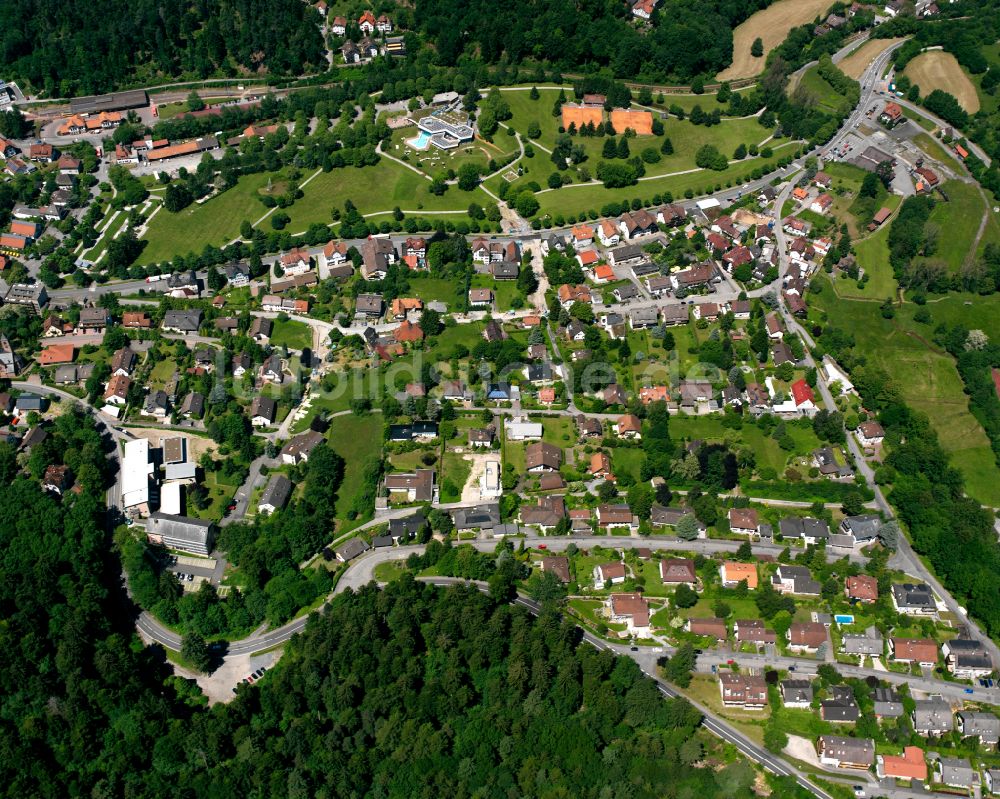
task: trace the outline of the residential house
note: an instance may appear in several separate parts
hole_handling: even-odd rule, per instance
[[[650,614],[647,601],[641,594],[633,593],[626,594],[612,594],[605,603],[605,607],[609,620],[613,623],[625,623],[627,633],[641,637],[648,637],[650,630]]]
[[[614,480],[612,470],[610,457],[603,451],[592,453],[590,464],[588,471],[591,476],[597,479],[602,479],[612,481]]]
[[[830,537],[830,531],[826,521],[808,517],[785,517],[779,521],[779,531],[783,538],[799,540],[808,545],[814,545],[818,543],[828,541]]]
[[[391,241],[387,238],[378,238],[369,236],[359,249],[362,259],[361,273],[365,280],[383,280],[387,274],[388,266],[396,262],[396,251]]]
[[[786,679],[779,682],[779,690],[784,706],[789,708],[808,709],[813,701],[814,691],[811,681],[804,679]]]
[[[199,392],[189,392],[186,396],[181,405],[179,411],[180,415],[186,418],[200,418],[204,415],[205,400],[205,396]]]
[[[821,765],[839,768],[865,770],[869,769],[875,760],[875,742],[870,739],[856,738],[828,735],[821,735],[817,743],[817,751]]]
[[[860,717],[860,710],[854,696],[852,688],[846,685],[837,685],[829,687],[830,697],[822,701],[820,705],[820,715],[823,720],[833,723],[856,723]]]
[[[734,587],[744,580],[747,582],[747,587],[751,590],[755,590],[758,585],[758,578],[755,564],[735,561],[724,561],[720,569],[720,575],[723,587]]]
[[[629,506],[624,504],[600,504],[597,509],[598,526],[606,531],[618,528],[638,529],[638,519],[632,512]]]
[[[293,487],[291,482],[284,474],[276,473],[271,475],[258,503],[257,507],[258,513],[269,515],[285,506],[290,496]]]
[[[571,578],[568,557],[560,556],[551,556],[547,557],[543,557],[540,562],[540,570],[544,573],[553,573],[561,582],[566,583],[571,582]]]
[[[956,678],[973,680],[987,676],[993,672],[993,663],[991,658],[981,642],[974,639],[959,637],[945,642],[942,646],[942,652],[949,670]]]
[[[995,747],[1000,739],[1000,720],[993,713],[978,711],[962,710],[955,715],[959,733],[964,738],[977,738],[982,745]]]
[[[730,707],[734,706],[757,710],[762,710],[767,704],[767,685],[763,677],[755,674],[749,674],[721,671],[719,675],[720,693],[723,704]]]
[[[363,316],[372,319],[377,319],[382,316],[384,307],[383,297],[379,294],[359,294],[355,301],[355,316]]]
[[[966,791],[978,789],[980,782],[979,772],[972,766],[967,758],[938,758],[934,764],[934,781],[950,787],[962,789]]]
[[[132,385],[132,381],[130,377],[122,374],[114,373],[109,380],[106,389],[102,398],[106,404],[122,407],[126,405],[129,391]]]
[[[343,563],[348,562],[359,556],[369,549],[369,545],[361,537],[356,537],[350,539],[335,550],[335,555],[337,560]]]
[[[643,208],[636,211],[623,213],[618,225],[624,239],[631,239],[653,234],[659,230],[656,218]]]
[[[633,414],[624,414],[618,419],[617,426],[617,433],[620,438],[636,440],[641,439],[641,422],[638,417]]]
[[[580,302],[588,304],[592,304],[592,296],[589,287],[583,284],[578,285],[562,284],[557,291],[558,298],[562,306],[568,310],[575,302]]]
[[[752,536],[758,534],[760,525],[758,512],[754,509],[750,508],[733,508],[729,510],[729,521],[731,532],[738,535],[745,535]]]
[[[539,527],[546,532],[555,528],[562,519],[566,518],[566,510],[564,498],[560,496],[548,496],[539,498],[535,505],[522,505],[520,509],[520,517],[522,524]]]
[[[192,335],[197,334],[201,325],[202,312],[199,308],[192,310],[168,310],[165,314],[161,328],[165,332],[169,332]]]
[[[812,596],[819,596],[821,589],[820,583],[812,578],[810,571],[805,567],[780,564],[772,578],[772,586],[778,593],[782,593]]]
[[[634,329],[642,329],[656,326],[658,319],[658,310],[654,307],[632,308],[628,313],[630,326]]]
[[[686,623],[685,628],[694,635],[709,637],[722,641],[727,639],[728,631],[724,619],[714,618],[690,618]]]
[[[310,454],[317,446],[324,442],[324,436],[316,431],[308,430],[289,439],[279,452],[283,463],[294,466],[301,462],[307,462]]]
[[[169,409],[169,399],[167,393],[162,390],[156,390],[149,393],[146,398],[143,409],[143,414],[163,419],[167,416]]]
[[[866,448],[872,448],[882,443],[884,439],[884,431],[882,427],[879,423],[873,421],[869,421],[860,424],[857,429],[856,433],[859,443]]]
[[[597,234],[602,245],[606,247],[614,247],[620,242],[621,236],[618,227],[610,220],[604,220],[598,225]]]
[[[122,320],[122,327],[129,329],[149,329],[152,325],[152,321],[148,314],[144,312],[124,312]]]
[[[451,511],[456,530],[460,532],[471,530],[492,530],[501,525],[499,506],[497,503],[488,503],[472,507],[460,508]]]
[[[525,470],[530,473],[537,473],[549,471],[558,471],[561,464],[562,454],[560,448],[550,443],[538,441],[530,444],[525,448]]]
[[[843,519],[840,526],[840,532],[851,537],[856,546],[862,546],[873,542],[877,539],[882,523],[881,517],[877,514],[866,514],[857,516],[848,516]]]
[[[900,696],[892,688],[880,687],[876,687],[870,698],[873,700],[873,712],[877,719],[890,718],[900,718],[905,712]]]
[[[933,667],[938,661],[938,650],[937,643],[932,639],[921,639],[893,637],[889,639],[889,655],[898,662],[915,663],[923,667]]]
[[[741,643],[751,643],[759,645],[773,644],[776,643],[776,635],[774,631],[766,629],[764,622],[758,619],[739,619],[734,621],[733,627],[734,635],[737,641]]]
[[[870,634],[859,634],[847,633],[842,636],[842,652],[849,655],[882,657],[884,649],[884,642],[880,634],[873,627]]]
[[[891,585],[891,596],[893,605],[897,612],[908,615],[933,615],[937,609],[933,594],[929,586],[923,583],[917,584],[904,583]]]
[[[856,575],[847,577],[845,585],[845,593],[848,599],[867,604],[874,603],[878,597],[878,582],[874,577],[867,575]]]
[[[911,719],[915,733],[923,735],[940,736],[952,731],[954,727],[954,721],[951,708],[948,702],[939,697],[921,700],[915,700],[915,707],[911,714]]]
[[[275,400],[262,396],[255,396],[251,402],[249,413],[252,427],[265,427],[270,425],[275,421],[277,406]]]
[[[786,634],[789,649],[795,651],[816,652],[821,646],[825,646],[828,640],[827,629],[824,624],[816,622],[792,622]]]
[[[413,472],[407,473],[393,473],[385,476],[385,486],[391,497],[395,495],[396,501],[415,502],[431,502],[436,498],[435,479],[436,472],[432,469],[418,469]]]
[[[661,580],[664,584],[673,585],[685,584],[693,588],[698,582],[693,560],[682,558],[671,558],[660,561],[659,568]]]
[[[600,564],[594,568],[593,573],[594,583],[596,589],[602,589],[608,584],[614,585],[623,583],[627,576],[625,565],[619,562],[614,563]]]
[[[589,225],[584,224],[573,226],[571,232],[574,248],[589,247],[593,242],[595,233],[595,229]]]
[[[474,288],[469,290],[469,302],[470,306],[491,306],[494,300],[494,296],[492,290],[483,288],[479,289]]]

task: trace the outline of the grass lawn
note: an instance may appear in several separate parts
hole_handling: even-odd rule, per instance
[[[470,283],[470,288],[487,288],[492,290],[494,295],[494,306],[497,311],[507,311],[512,309],[515,298],[520,298],[523,307],[524,296],[517,287],[517,281],[513,280],[496,281],[490,275],[482,274],[474,274]]]
[[[426,276],[409,275],[410,288],[408,293],[423,300],[425,304],[434,301],[444,302],[452,311],[460,299],[461,286],[454,281],[446,278],[437,278]]]
[[[625,624],[610,623],[606,618],[601,615],[602,602],[599,600],[573,599],[569,601],[569,607],[571,611],[593,626],[602,624],[612,631],[623,632],[626,628]]]
[[[636,481],[638,481],[641,467],[645,459],[645,452],[641,448],[617,447],[611,451],[612,459],[612,469],[615,475],[621,475],[626,473],[631,474]]]
[[[276,319],[270,341],[272,346],[279,347],[284,346],[291,350],[301,350],[312,347],[312,330],[308,324],[294,320],[281,321]]]
[[[982,199],[976,186],[957,180],[945,182],[941,187],[942,193],[948,197],[948,202],[938,199],[929,221],[938,227],[939,233],[937,250],[932,257],[944,261],[952,272],[957,272],[970,254],[969,250],[985,210]]]
[[[575,427],[572,418],[565,416],[540,417],[543,428],[543,441],[554,444],[562,449],[573,445],[575,438]]]
[[[456,347],[462,346],[470,351],[482,338],[483,324],[475,322],[446,326],[434,339],[427,356],[429,361],[433,362],[450,360]]]
[[[967,492],[976,500],[991,506],[1000,506],[1000,473],[985,433],[970,412],[961,380],[950,356],[928,342],[935,325],[942,321],[953,323],[960,320],[971,328],[981,326],[990,335],[1000,334],[1000,321],[997,317],[997,300],[966,295],[951,295],[939,302],[927,304],[933,318],[929,327],[912,321],[917,306],[905,303],[892,321],[883,319],[877,303],[852,301],[840,298],[830,291],[828,281],[823,283],[826,290],[810,299],[811,306],[826,313],[841,328],[854,334],[859,351],[867,353],[870,361],[884,368],[893,375],[907,402],[928,415],[938,434],[942,445],[965,478]]]
[[[687,174],[643,179],[637,185],[616,189],[607,189],[601,184],[573,184],[554,191],[543,191],[537,195],[540,205],[539,215],[578,214],[592,210],[598,212],[603,205],[611,201],[629,200],[636,198],[650,200],[654,194],[670,193],[677,199],[689,189],[696,195],[713,193],[716,186],[736,185],[746,182],[751,172],[758,167],[766,171],[773,171],[775,162],[782,153],[779,149],[771,159],[749,158],[722,171],[700,170]],[[702,134],[715,128],[708,129],[700,128]],[[545,175],[552,170],[546,168]]]
[[[472,465],[470,461],[466,460],[461,454],[448,450],[444,456],[438,478],[441,488],[441,502],[457,502],[461,500],[462,490],[470,474]]]
[[[148,382],[150,388],[163,388],[170,379],[177,368],[177,363],[173,360],[168,358],[159,361],[154,365],[149,375]]]
[[[951,166],[958,159],[936,139],[926,133],[921,133],[913,138],[913,142],[928,155],[932,158],[944,164]],[[921,116],[917,119],[923,119]]]
[[[796,91],[800,88],[808,92],[817,106],[828,113],[836,113],[839,106],[846,99],[818,73],[818,66],[813,66],[805,71],[798,83]]]
[[[503,462],[505,466],[511,466],[515,474],[521,475],[525,474],[526,466],[525,443],[521,441],[506,441],[503,448]]]
[[[193,502],[187,501],[187,512],[196,518],[210,520],[218,522],[222,518],[224,509],[229,503],[235,493],[237,485],[224,482],[225,478],[218,472],[207,472],[205,476],[204,485],[210,498],[210,502],[205,509],[198,509]]]
[[[889,253],[887,241],[890,223],[884,225],[877,231],[865,239],[853,242],[859,266],[863,268],[869,279],[860,289],[855,281],[848,279],[837,280],[835,286],[837,293],[844,297],[857,297],[882,300],[895,294],[897,284],[889,260]]]
[[[382,449],[382,430],[383,422],[380,414],[372,414],[364,416],[347,415],[332,419],[327,436],[330,446],[345,460],[345,473],[337,496],[336,515],[338,519],[345,520],[356,495],[363,485],[364,468],[369,461],[379,457]]]
[[[101,255],[113,239],[116,233],[124,227],[128,219],[128,213],[122,212],[117,212],[117,216],[113,220],[105,229],[93,247],[83,255],[84,259],[93,262]]]
[[[342,209],[345,201],[350,198],[362,214],[390,212],[397,206],[412,215],[419,215],[421,211],[451,211],[465,215],[469,204],[475,202],[485,206],[492,199],[478,188],[471,192],[465,192],[452,185],[441,197],[429,193],[430,181],[401,164],[384,158],[374,166],[359,168],[350,167],[320,174],[303,188],[304,196],[286,210],[291,219],[286,229],[294,233],[305,231],[313,223],[329,224],[332,220],[331,212],[334,207]]]
[[[266,173],[242,176],[233,188],[202,204],[195,204],[175,214],[162,209],[153,219],[144,237],[148,244],[139,257],[141,264],[173,259],[177,254],[200,253],[206,244],[221,246],[239,235],[241,222],[246,219],[253,222],[260,218],[267,210],[257,198],[259,190],[265,188],[269,177],[275,177]]]

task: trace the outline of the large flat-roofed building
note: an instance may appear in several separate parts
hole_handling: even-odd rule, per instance
[[[149,441],[144,438],[138,438],[124,443],[124,455],[121,465],[121,504],[124,511],[144,516],[149,514],[150,482],[155,466],[150,457]]]
[[[120,111],[144,107],[149,105],[149,99],[145,90],[131,90],[105,94],[75,98],[70,101],[70,108],[71,114],[91,114],[109,111]]]
[[[471,141],[474,137],[473,127],[467,123],[453,122],[434,115],[430,115],[418,121],[417,125],[420,130],[430,136],[429,143],[443,150],[453,149],[457,147],[463,142]]]
[[[151,515],[147,524],[147,536],[154,543],[161,544],[167,548],[189,552],[196,554],[207,555],[211,552],[213,540],[213,522],[188,517],[158,512]]]

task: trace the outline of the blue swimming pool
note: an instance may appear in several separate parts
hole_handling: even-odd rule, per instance
[[[430,144],[431,134],[421,130],[416,137],[407,140],[407,144],[417,150],[426,150]]]

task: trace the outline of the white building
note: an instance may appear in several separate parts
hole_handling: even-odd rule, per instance
[[[499,461],[487,461],[482,475],[480,481],[480,489],[481,499],[495,499],[500,497],[502,493],[501,476],[501,465]]]
[[[144,438],[138,438],[125,443],[121,469],[121,502],[123,510],[139,515],[149,515],[149,507],[150,481],[154,473],[155,464],[151,461],[149,441]]]
[[[543,427],[541,423],[531,422],[526,421],[522,418],[514,418],[505,426],[507,439],[516,441],[530,439],[540,439],[543,434]]]

